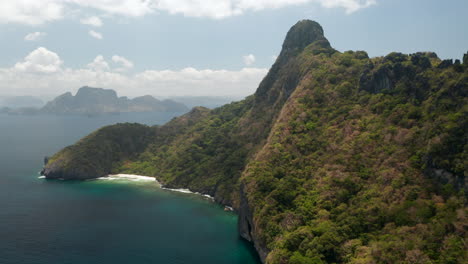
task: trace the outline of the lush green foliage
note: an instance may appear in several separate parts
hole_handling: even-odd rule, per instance
[[[230,104],[212,111],[203,119],[189,127],[184,128],[183,133],[179,133],[169,144],[161,144],[157,141],[150,145],[137,161],[126,163],[120,170],[125,172],[139,173],[145,175],[155,176],[167,186],[190,186],[191,189],[214,195],[227,202],[231,200],[230,196],[236,189],[238,179],[245,165],[248,149],[244,146],[247,142],[241,135],[237,125],[241,116],[245,113],[252,100],[248,99],[244,101]]]
[[[247,188],[249,202],[254,208],[254,220],[257,234],[271,251],[268,263],[462,263],[467,260],[466,235],[468,221],[464,189],[464,178],[467,173],[467,106],[468,72],[452,67],[442,70],[435,67],[439,61],[429,54],[406,55],[394,53],[384,58],[369,59],[360,52],[335,53],[331,55],[316,55],[306,51],[300,57],[313,62],[307,74],[284,107],[265,147],[250,164],[242,179]],[[372,92],[366,92],[366,74],[372,75]],[[429,178],[436,175],[435,171],[448,173],[450,179]],[[382,90],[374,90],[385,81]]]
[[[85,179],[94,178],[107,175],[124,160],[130,158],[134,158],[145,149],[147,145],[152,139],[152,128],[138,124],[117,124],[117,125],[105,127],[97,131],[82,139],[75,144],[64,149],[49,159],[43,173],[50,178],[62,178]]]

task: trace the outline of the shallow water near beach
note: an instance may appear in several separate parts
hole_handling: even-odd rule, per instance
[[[173,192],[159,188],[157,182],[130,179],[79,181],[63,181],[39,179],[37,173],[42,165],[43,157],[51,154],[101,126],[118,122],[135,121],[151,125],[165,123],[177,113],[159,114],[132,114],[106,117],[14,116],[0,115],[0,255],[2,264],[25,263],[31,264],[132,263],[197,263],[210,264],[259,263],[251,245],[240,239],[237,232],[237,215],[224,211],[222,207],[199,195]]]

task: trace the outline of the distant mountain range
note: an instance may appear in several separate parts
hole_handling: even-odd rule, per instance
[[[241,96],[172,96],[167,99],[175,100],[174,101],[182,103],[191,109],[198,106],[202,106],[210,109],[220,107],[227,104],[237,101],[241,101],[245,98]]]
[[[44,101],[40,98],[32,96],[12,96],[8,97],[1,97],[0,100],[0,107],[16,108],[29,107],[34,107],[38,108],[44,106]]]
[[[159,100],[149,95],[147,95],[130,99],[126,97],[119,97],[115,91],[110,89],[95,88],[84,86],[79,89],[77,93],[73,97],[72,93],[68,92],[57,97],[41,108],[28,107],[24,107],[13,109],[6,107],[0,110],[0,112],[14,114],[100,114],[117,113],[140,112],[185,112],[189,110],[187,106],[169,99],[163,100]]]

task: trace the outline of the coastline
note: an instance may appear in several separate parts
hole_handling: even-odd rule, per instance
[[[95,178],[98,180],[127,180],[141,182],[145,181],[152,182],[156,182],[159,187],[164,190],[189,194],[193,194],[201,196],[208,199],[212,201],[215,201],[214,197],[210,196],[210,195],[197,192],[194,192],[189,189],[179,188],[181,189],[168,188],[164,187],[155,177],[141,175],[127,174],[114,174],[112,175],[108,175],[103,177]]]
[[[92,179],[90,180],[102,180],[107,181],[122,180],[126,180],[136,182],[155,182],[160,189],[168,191],[188,194],[192,194],[200,196],[213,202],[215,202],[215,198],[212,196],[198,192],[194,192],[189,189],[183,188],[176,189],[174,188],[169,188],[165,187],[154,177],[141,175],[129,174],[109,174],[109,175]],[[224,205],[224,210],[228,212],[233,212],[235,211],[232,207]],[[46,177],[42,175],[37,178],[40,179],[46,179]],[[63,180],[62,178],[58,180]]]
[[[99,177],[95,179],[98,180],[105,180],[109,181],[116,180],[126,180],[138,182],[156,182],[161,188],[161,184],[153,177],[140,175],[128,174],[114,174],[112,175],[108,175],[103,177]]]

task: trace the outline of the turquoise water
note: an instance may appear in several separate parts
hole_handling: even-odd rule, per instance
[[[239,238],[237,232],[237,218],[235,214],[226,212],[219,206],[199,196],[161,190],[155,182],[108,181],[100,180],[81,182],[75,181],[69,182],[38,179],[37,173],[42,165],[43,156],[51,154],[103,125],[128,121],[135,121],[152,125],[164,123],[177,114],[131,114],[104,117],[14,116],[0,115],[0,264],[67,264],[168,263],[201,263],[206,264],[259,263],[250,245]]]

